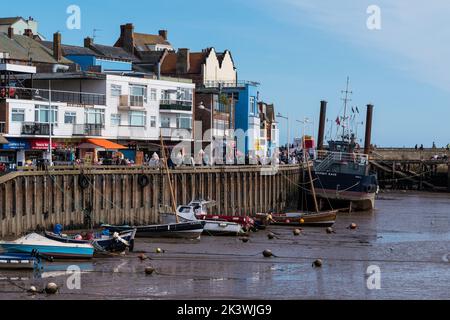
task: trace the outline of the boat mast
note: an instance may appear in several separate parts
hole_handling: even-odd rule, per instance
[[[167,175],[171,195],[172,207],[176,217],[176,222],[179,223],[179,218],[177,210],[177,206],[175,200],[175,196],[172,184],[171,176],[170,171],[168,165],[168,158],[166,158],[165,146],[163,140],[162,133],[161,131],[160,136],[161,150],[164,164]]]
[[[312,176],[311,168],[309,160],[309,156],[306,152],[305,135],[305,127],[307,122],[307,118],[303,122],[303,127],[302,132],[303,130],[302,142],[302,146],[304,163],[306,162],[307,169],[308,171],[311,188],[312,193],[314,202],[315,208],[316,213],[319,213],[319,208],[317,200],[316,192],[313,179]]]
[[[354,93],[351,91],[349,91],[349,77],[347,77],[346,91],[342,91],[342,94],[345,94],[345,97],[341,99],[344,101],[344,109],[343,126],[343,130],[342,139],[345,140],[346,134],[346,129],[347,131],[347,135],[349,138],[349,121],[348,123],[349,118],[347,117],[347,113],[348,103],[352,101],[348,96]]]

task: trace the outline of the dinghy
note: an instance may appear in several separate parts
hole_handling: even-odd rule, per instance
[[[35,269],[39,262],[37,258],[31,254],[9,253],[11,254],[0,254],[0,270],[31,270]]]
[[[297,212],[299,213],[272,214],[257,214],[257,218],[261,224],[283,225],[288,226],[300,226],[323,227],[330,227],[334,225],[336,221],[338,210],[324,212],[314,213],[307,212],[303,213]]]
[[[41,256],[57,259],[92,259],[94,252],[94,247],[90,244],[82,243],[80,244],[64,243],[48,239],[45,237],[35,233],[32,233],[17,240],[9,242],[4,241],[0,241],[0,248],[7,253],[26,253],[30,254],[37,251]]]

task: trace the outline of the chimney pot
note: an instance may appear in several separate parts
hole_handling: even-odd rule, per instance
[[[24,37],[25,36],[32,38],[33,38],[33,33],[31,29],[25,29],[24,33]]]
[[[122,48],[131,53],[134,54],[134,25],[131,23],[127,23],[129,24],[121,25],[121,40]]]
[[[88,37],[87,36],[84,40],[84,47],[86,48],[90,48],[93,44],[94,42],[92,38]]]
[[[60,61],[62,60],[62,55],[61,34],[58,32],[54,34],[53,41],[53,55],[55,59],[55,60]]]

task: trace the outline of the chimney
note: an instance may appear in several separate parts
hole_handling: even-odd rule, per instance
[[[368,155],[370,154],[371,150],[371,142],[372,128],[373,116],[373,112],[374,106],[370,104],[368,105],[367,106],[367,112],[366,125],[365,144],[365,149],[364,153]]]
[[[61,40],[62,38],[60,33],[58,32],[54,34],[53,41],[53,58],[54,56],[55,60],[60,61],[62,60],[62,49]]]
[[[131,53],[134,54],[134,25],[130,23],[129,23],[125,25],[121,25],[121,40],[122,46],[126,51]]]
[[[327,102],[325,101],[321,101],[320,118],[319,128],[318,137],[317,148],[319,151],[323,150],[324,146],[324,141],[326,121],[327,106]]]
[[[25,29],[24,33],[24,37],[25,36],[32,38],[33,38],[33,31],[30,29]]]
[[[166,30],[159,30],[159,34],[164,40],[168,40],[168,31]]]
[[[13,38],[14,34],[14,28],[10,27],[8,29],[8,36],[11,40]]]
[[[176,70],[177,74],[186,74],[189,72],[190,68],[190,50],[185,48],[178,50],[177,57]]]
[[[84,40],[84,47],[87,48],[91,48],[91,47],[94,43],[93,39],[89,37],[86,37]]]

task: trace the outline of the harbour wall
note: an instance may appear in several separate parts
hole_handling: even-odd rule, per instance
[[[0,177],[0,237],[17,236],[33,230],[49,229],[56,224],[61,224],[67,228],[75,229],[102,224],[132,224],[141,225],[159,223],[160,212],[170,211],[172,204],[168,176],[163,170],[140,167],[115,167],[77,168],[55,168],[50,171],[19,171]],[[298,166],[282,166],[275,169],[251,166],[234,166],[230,167],[176,169],[170,172],[176,205],[186,204],[195,199],[215,200],[216,205],[209,210],[214,214],[237,215],[254,215],[259,212],[266,212],[270,210],[280,211],[287,208],[297,208],[299,196],[299,184],[302,178],[302,168]]]

